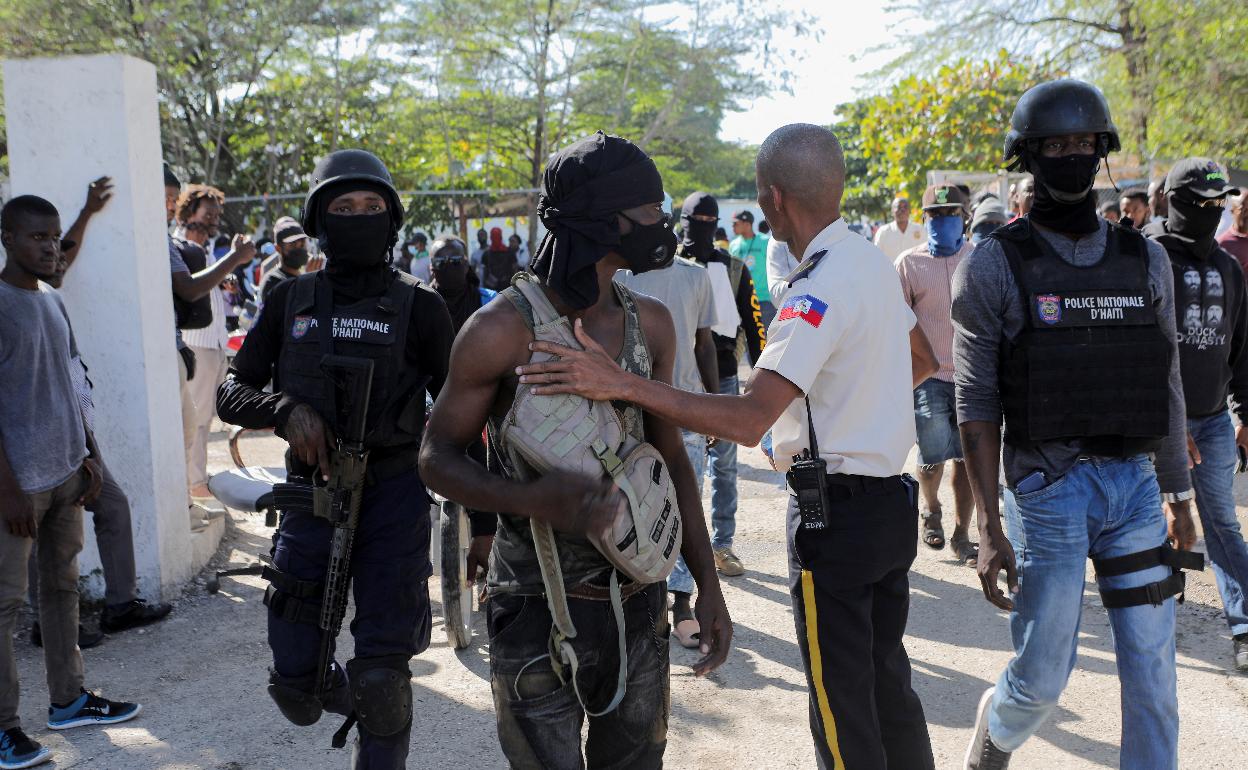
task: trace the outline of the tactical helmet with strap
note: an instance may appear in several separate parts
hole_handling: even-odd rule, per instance
[[[1003,160],[1012,165],[1021,159],[1027,140],[1049,137],[1091,133],[1105,138],[1097,147],[1101,156],[1120,150],[1120,141],[1118,132],[1111,118],[1108,104],[1102,92],[1092,84],[1073,79],[1059,79],[1034,86],[1020,97],[1011,118],[1011,126],[1005,141]]]
[[[404,213],[398,192],[385,165],[378,157],[367,151],[356,149],[334,151],[317,162],[312,174],[311,185],[305,200],[301,214],[301,224],[307,233],[319,237],[318,221],[324,203],[321,199],[328,186],[347,181],[361,181],[373,183],[383,188],[392,222],[390,248],[397,242],[397,233],[402,224]]]

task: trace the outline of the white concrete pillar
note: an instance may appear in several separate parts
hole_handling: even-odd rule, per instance
[[[3,67],[11,194],[36,194],[58,207],[66,231],[83,205],[88,182],[102,175],[112,176],[115,188],[111,202],[90,221],[77,260],[67,275],[62,291],[79,346],[95,386],[96,433],[105,461],[131,501],[139,588],[143,596],[154,598],[190,578],[192,567],[170,277],[164,215],[162,169],[155,68],[150,63],[119,54],[4,61]],[[102,587],[90,522],[81,563],[89,594],[99,592]]]

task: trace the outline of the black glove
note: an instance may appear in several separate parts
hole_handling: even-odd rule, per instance
[[[196,369],[196,358],[192,349],[188,345],[177,349],[182,358],[186,368],[188,381],[193,380]]]

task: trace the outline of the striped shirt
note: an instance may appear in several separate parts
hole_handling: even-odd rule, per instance
[[[951,317],[952,295],[952,277],[958,265],[973,247],[967,238],[958,252],[950,257],[939,257],[931,254],[926,243],[902,252],[894,263],[899,276],[905,299],[916,315],[919,325],[932,347],[940,366],[933,378],[952,383],[954,379],[953,346],[954,331]]]
[[[227,309],[224,292],[219,286],[214,286],[211,290],[209,296],[212,320],[207,326],[199,329],[185,329],[181,331],[183,341],[187,346],[225,350],[229,339],[229,334],[226,324]],[[185,237],[185,232],[180,227],[175,234],[179,237]],[[209,265],[211,265],[211,252],[209,251]]]
[[[88,432],[94,433],[94,408],[92,394],[92,385],[88,377],[86,367],[79,355],[72,358],[70,369],[70,377],[77,395],[85,427]]]

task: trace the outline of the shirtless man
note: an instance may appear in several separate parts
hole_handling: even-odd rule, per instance
[[[501,748],[514,768],[661,767],[666,741],[669,688],[665,586],[661,583],[624,586],[627,690],[618,707],[608,710],[621,662],[616,654],[617,627],[606,587],[613,567],[584,537],[604,529],[623,499],[608,481],[556,471],[529,483],[489,472],[464,454],[489,422],[493,450],[499,448],[494,430],[510,408],[518,383],[516,368],[530,361],[533,335],[514,287],[470,317],[453,345],[448,382],[431,414],[421,453],[421,475],[432,489],[472,509],[501,512],[488,570],[491,673]],[[578,324],[630,371],[670,384],[676,345],[672,318],[661,303],[613,284],[612,277],[622,267],[638,272],[670,264],[676,242],[662,208],[662,182],[652,161],[631,142],[599,133],[560,151],[547,165],[538,211],[549,232],[531,266],[555,309]],[[673,480],[685,532],[681,552],[699,588],[696,612],[701,628],[701,658],[693,666],[695,674],[706,675],[726,659],[733,630],[718,581],[697,485],[678,428],[630,404],[617,402],[626,430],[658,448]],[[529,517],[547,520],[556,530],[560,563],[578,633],[572,641],[581,662],[579,674],[557,673],[548,654],[552,622],[528,521]],[[581,726],[588,712],[590,732],[582,755]]]

